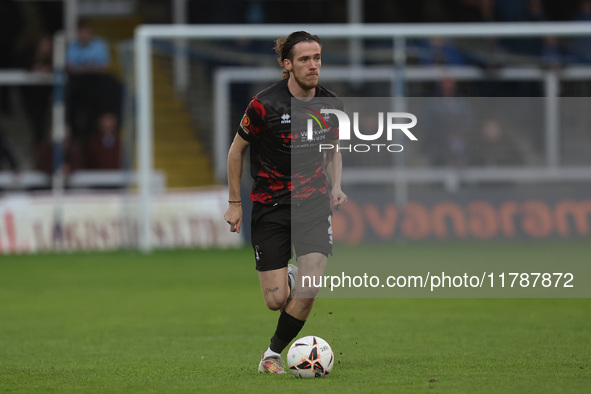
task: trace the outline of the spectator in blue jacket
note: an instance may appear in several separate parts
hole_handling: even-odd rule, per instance
[[[84,20],[80,20],[78,24],[77,33],[77,38],[68,45],[66,56],[66,70],[70,75],[103,73],[106,72],[110,62],[108,46],[102,38],[94,37],[92,29],[88,21]]]
[[[82,147],[88,136],[88,130],[92,130],[100,114],[106,111],[113,111],[117,114],[119,113],[120,93],[121,88],[119,82],[107,72],[110,61],[108,44],[101,38],[94,36],[90,23],[84,19],[78,22],[77,38],[68,45],[66,56],[66,70],[68,74],[67,101],[67,120],[72,132],[72,139]]]

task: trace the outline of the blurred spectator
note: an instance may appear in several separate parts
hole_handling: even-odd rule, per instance
[[[7,139],[6,140],[4,129],[0,126],[0,169],[5,170],[5,164],[8,164],[9,167],[13,172],[18,173],[20,172],[19,166],[15,155]]]
[[[45,137],[50,117],[50,107],[52,91],[52,87],[47,85],[30,85],[21,87],[23,102],[27,115],[33,130],[35,147],[42,142]],[[52,73],[53,61],[53,45],[50,36],[42,36],[35,46],[26,51],[21,62],[23,67],[33,72],[47,74]]]
[[[521,52],[527,55],[539,57],[544,53],[544,39],[541,37],[532,37],[521,40]],[[524,20],[527,22],[544,22],[548,20],[541,0],[529,0],[528,5],[527,12]]]
[[[110,61],[108,47],[106,43],[103,39],[94,36],[90,23],[86,20],[82,19],[78,22],[77,31],[77,39],[72,42],[68,45],[66,57],[66,69],[70,75],[103,73],[106,72]]]
[[[0,0],[0,69],[9,69],[16,68],[15,58],[18,39],[22,31],[24,26],[20,5],[13,1]],[[0,111],[6,114],[11,114],[11,107],[9,97],[9,86],[0,86]]]
[[[442,38],[433,38],[429,40],[422,40],[418,42],[419,56],[419,64],[424,65],[445,65],[460,66],[464,64],[464,57],[451,40]]]
[[[480,13],[480,20],[477,21],[486,22],[491,22],[496,19],[495,14],[495,0],[473,0],[478,5]]]
[[[67,119],[72,131],[72,137],[76,143],[83,144],[88,136],[85,132],[92,129],[99,114],[107,110],[120,111],[121,91],[120,84],[110,75],[106,73],[110,61],[108,47],[104,40],[94,36],[89,22],[81,19],[78,24],[77,39],[68,45],[66,57],[66,70],[68,74],[67,111]]]
[[[502,166],[514,166],[524,164],[525,153],[521,152],[518,144],[516,140],[512,139],[510,135],[505,133],[499,123],[496,120],[488,119],[482,123],[480,133],[471,148],[471,164],[477,166],[495,167]]]
[[[464,166],[468,163],[467,139],[473,128],[473,111],[468,101],[462,97],[458,97],[456,83],[454,79],[447,77],[440,80],[439,87],[440,97],[431,98],[426,104],[424,120],[426,133],[424,145],[424,149],[429,161],[432,166]]]
[[[2,55],[0,58],[0,69],[8,69],[14,67],[14,57],[18,40],[24,24],[22,14],[20,9],[20,5],[12,1],[4,1],[0,1],[0,48]]]
[[[35,168],[40,171],[44,172],[49,175],[52,175],[57,167],[57,158],[54,157],[54,144],[51,137],[47,136],[42,143],[38,145],[35,151]],[[64,155],[62,165],[63,171],[66,176],[79,169],[82,167],[82,157],[79,146],[72,140],[70,132],[68,130],[64,139],[63,146]]]
[[[456,22],[488,22],[494,20],[494,0],[461,0],[450,2],[449,6],[451,11],[450,16]]]
[[[85,162],[85,168],[90,169],[104,170],[117,169],[121,169],[121,144],[119,136],[119,130],[117,117],[112,113],[105,113],[98,118],[97,130],[88,140],[85,146],[84,152]]]
[[[248,6],[245,14],[247,23],[254,24],[261,24],[266,22],[266,19],[264,7],[262,1],[251,1]]]
[[[557,38],[552,36],[544,37],[544,45],[542,55],[542,60],[545,67],[551,69],[558,69],[562,67],[565,62],[565,58],[564,54],[561,49],[559,42]]]
[[[574,37],[572,40],[571,50],[572,54],[572,58],[575,63],[591,63],[591,36],[581,36],[579,37]],[[584,22],[591,22],[591,0],[581,0],[579,4],[580,9],[578,15],[575,19],[575,21]]]
[[[532,0],[506,1],[496,0],[499,11],[499,17],[501,22],[543,22],[547,20],[546,14],[541,0]],[[503,47],[512,52],[520,55],[533,56],[538,57],[542,55],[543,47],[543,41],[541,37],[516,38],[512,37],[509,37],[499,40]]]
[[[494,6],[494,10],[497,21],[504,22],[512,22],[523,21],[528,11],[528,0],[493,0]]]
[[[591,21],[591,1],[589,0],[580,0],[579,5],[579,13],[576,19],[578,21],[587,21],[585,22]]]
[[[545,12],[543,2],[540,0],[529,0],[528,5],[526,17],[526,21],[535,22],[542,22],[548,19]]]
[[[53,65],[53,46],[51,36],[45,35],[39,39],[34,48],[31,49],[25,57],[25,61],[28,69],[33,72],[49,74],[52,73]]]

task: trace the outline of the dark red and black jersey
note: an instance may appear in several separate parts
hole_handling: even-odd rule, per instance
[[[309,102],[302,101],[302,108],[292,109],[292,96],[287,85],[287,80],[282,80],[259,93],[251,100],[245,112],[238,129],[239,135],[250,143],[251,174],[254,179],[251,200],[262,203],[290,203],[294,200],[324,195],[328,195],[328,184],[323,164],[323,155],[318,144],[327,143],[338,139],[338,127],[335,116],[320,115],[320,108],[337,108],[342,106],[335,93],[322,87],[317,87],[315,97]],[[313,139],[309,140],[306,132],[307,118],[314,118]]]

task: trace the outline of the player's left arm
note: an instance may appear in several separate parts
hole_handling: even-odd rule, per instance
[[[338,150],[339,144],[339,139],[333,140],[326,141],[333,146],[331,149],[325,151],[325,167],[328,178],[331,185],[330,201],[332,206],[337,210],[347,201],[347,195],[341,190],[342,170],[342,157],[340,151]]]

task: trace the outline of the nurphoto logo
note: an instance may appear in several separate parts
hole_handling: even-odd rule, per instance
[[[394,138],[394,131],[401,131],[410,141],[418,141],[417,137],[409,130],[417,124],[417,118],[414,114],[405,112],[380,112],[377,114],[378,118],[378,130],[372,134],[364,134],[359,128],[359,112],[353,112],[353,134],[358,140],[365,141],[375,141],[375,143],[363,143],[337,146],[337,150],[362,153],[373,151],[380,152],[382,149],[394,153],[403,151],[404,147],[400,144],[390,143]],[[340,110],[327,108],[323,108],[319,112],[327,117],[333,114],[337,117],[339,129],[339,139],[342,141],[350,141],[352,136],[351,131],[351,122],[348,115],[344,112]],[[309,141],[313,140],[313,119],[307,119],[307,138]],[[331,144],[319,144],[319,150],[329,150],[335,147]],[[386,141],[389,143],[376,143],[381,139],[384,132],[384,123],[386,123]],[[395,123],[399,119],[406,119],[411,121],[404,123]],[[317,117],[313,117],[316,122],[320,122]]]

